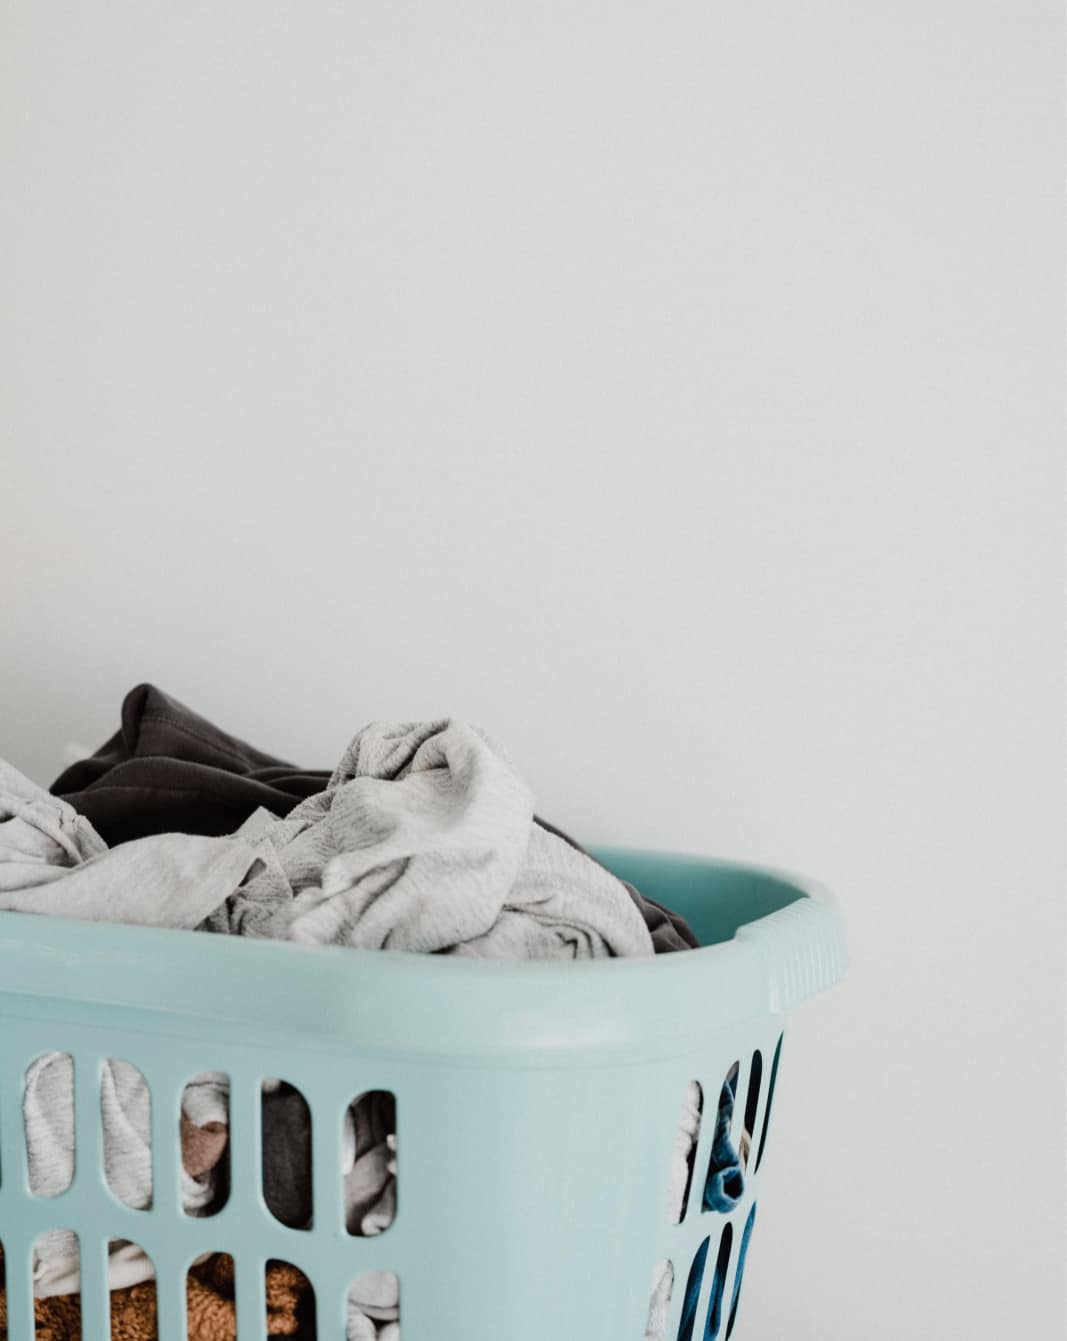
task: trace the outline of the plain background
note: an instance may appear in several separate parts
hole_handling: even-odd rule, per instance
[[[840,892],[855,960],[847,983],[794,1020],[741,1331],[751,1341],[894,1341],[900,1337],[1063,1341],[1063,941],[1062,16],[1058,4],[1011,0],[636,3],[631,0],[369,2],[5,0],[0,6],[0,323],[3,754],[43,783],[56,776],[68,740],[96,746],[114,729],[123,691],[150,678],[235,732],[302,763],[331,766],[354,729],[372,717],[470,716],[499,737],[535,783],[543,812],[585,838],[708,851],[800,869]]]

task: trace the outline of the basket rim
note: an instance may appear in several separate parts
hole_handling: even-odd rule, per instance
[[[682,881],[699,880],[709,888],[742,878],[781,895],[781,907],[738,926],[731,938],[698,949],[647,958],[576,961],[506,961],[295,944],[134,926],[81,922],[22,913],[0,912],[0,1017],[64,1019],[207,1037],[224,1030],[253,1044],[281,1038],[319,1048],[495,1064],[638,1059],[685,1051],[738,1020],[784,1013],[840,979],[848,961],[838,901],[822,885],[769,867],[686,853],[612,847],[593,852],[620,875],[637,868]],[[657,898],[655,879],[640,886]]]

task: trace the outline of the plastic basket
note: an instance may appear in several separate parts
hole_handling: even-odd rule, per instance
[[[666,1336],[676,1341],[689,1272],[705,1263],[692,1341],[728,1331],[741,1241],[759,1190],[785,1014],[838,979],[846,963],[841,920],[831,896],[778,874],[704,859],[611,849],[597,854],[617,873],[687,917],[705,948],[643,960],[522,964],[314,947],[0,913],[0,1240],[6,1253],[10,1341],[32,1341],[31,1247],[46,1229],[67,1228],[80,1235],[83,1341],[109,1337],[106,1257],[109,1240],[131,1240],[147,1250],[156,1267],[160,1341],[185,1338],[185,1273],[200,1253],[229,1252],[235,1260],[238,1338],[252,1341],[265,1337],[264,1263],[277,1258],[301,1268],[315,1289],[319,1341],[343,1341],[347,1287],[363,1271],[388,1270],[399,1276],[402,1341],[643,1341],[654,1265],[669,1259],[676,1276]],[[738,1060],[736,1125],[747,1115],[753,1136],[742,1199],[728,1217],[701,1211],[698,1175],[682,1223],[669,1223],[665,1185],[684,1088],[697,1079],[711,1104]],[[339,1146],[344,1111],[367,1090],[392,1090],[398,1105],[398,1213],[389,1231],[372,1239],[345,1232]],[[280,1077],[301,1089],[312,1111],[314,1223],[309,1231],[286,1229],[266,1209],[260,1186],[259,1094],[263,1077]],[[192,1219],[180,1208],[177,1116],[184,1081],[207,1069],[230,1075],[230,1192],[221,1213]],[[21,1106],[23,1076],[34,1058],[56,1049],[75,1058],[76,1172],[68,1191],[48,1199],[29,1194]],[[103,1176],[99,1073],[107,1058],[122,1058],[142,1070],[152,1094],[153,1206],[132,1211],[113,1196]],[[706,1167],[714,1124],[705,1112],[694,1167]]]

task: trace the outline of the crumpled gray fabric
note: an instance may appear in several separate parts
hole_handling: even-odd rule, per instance
[[[90,825],[66,803],[44,791],[0,759],[0,910],[35,913],[74,919],[193,929],[222,903],[260,860],[252,844],[241,838],[206,838],[198,835],[166,834],[140,839],[109,850]]]
[[[72,869],[107,851],[106,845],[90,824],[69,805],[54,798],[4,761],[0,759],[0,894],[32,888],[59,879]]]
[[[312,943],[496,958],[575,958],[653,954],[652,940],[643,918],[618,879],[585,854],[533,822],[533,795],[503,755],[470,725],[448,720],[418,724],[369,724],[354,738],[324,791],[299,804],[286,819],[271,822],[257,811],[238,832],[245,839],[274,847],[278,862],[265,860],[227,905],[228,929]]]
[[[505,757],[470,725],[447,720],[420,724],[371,724],[356,735],[324,791],[305,800],[283,820],[258,811],[230,838],[162,833],[106,849],[87,821],[4,763],[0,768],[0,909],[94,920],[189,928],[315,943],[501,958],[569,958],[653,954],[651,933],[620,881],[585,854],[533,822],[533,796]]]

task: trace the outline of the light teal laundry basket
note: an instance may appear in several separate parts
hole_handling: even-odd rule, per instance
[[[42,1232],[62,1227],[80,1235],[83,1341],[109,1337],[106,1257],[109,1240],[130,1240],[145,1249],[156,1266],[160,1341],[185,1338],[185,1274],[203,1252],[228,1252],[235,1259],[238,1341],[265,1337],[264,1269],[275,1258],[304,1271],[317,1294],[317,1341],[343,1341],[347,1287],[365,1271],[391,1271],[399,1276],[402,1341],[643,1341],[653,1268],[669,1259],[675,1280],[665,1336],[677,1341],[685,1287],[694,1261],[708,1259],[691,1341],[727,1335],[741,1237],[759,1191],[786,1013],[842,974],[846,958],[840,917],[831,896],[773,873],[697,858],[610,849],[597,853],[614,871],[689,919],[705,949],[642,960],[518,964],[314,947],[0,914],[0,1240],[6,1253],[10,1341],[32,1341],[31,1247]],[[715,1123],[704,1114],[687,1211],[678,1225],[667,1212],[666,1184],[683,1093],[696,1079],[711,1106],[734,1062],[740,1062],[733,1132],[752,1131],[743,1198],[728,1216],[701,1211],[701,1187]],[[343,1114],[356,1095],[392,1090],[397,1102],[398,1214],[379,1238],[353,1238],[345,1231],[339,1157]],[[312,1112],[314,1224],[307,1232],[285,1228],[268,1213],[260,1188],[260,1084],[265,1077],[281,1077],[303,1091]],[[224,1209],[208,1219],[189,1218],[181,1209],[177,1114],[184,1081],[204,1070],[230,1075],[230,1193]],[[54,1049],[75,1058],[76,1172],[68,1191],[48,1199],[29,1194],[21,1107],[23,1076],[35,1058]],[[99,1074],[109,1057],[131,1062],[143,1072],[152,1094],[153,1205],[132,1211],[113,1196],[103,1177]],[[725,1309],[709,1310],[717,1262]]]

